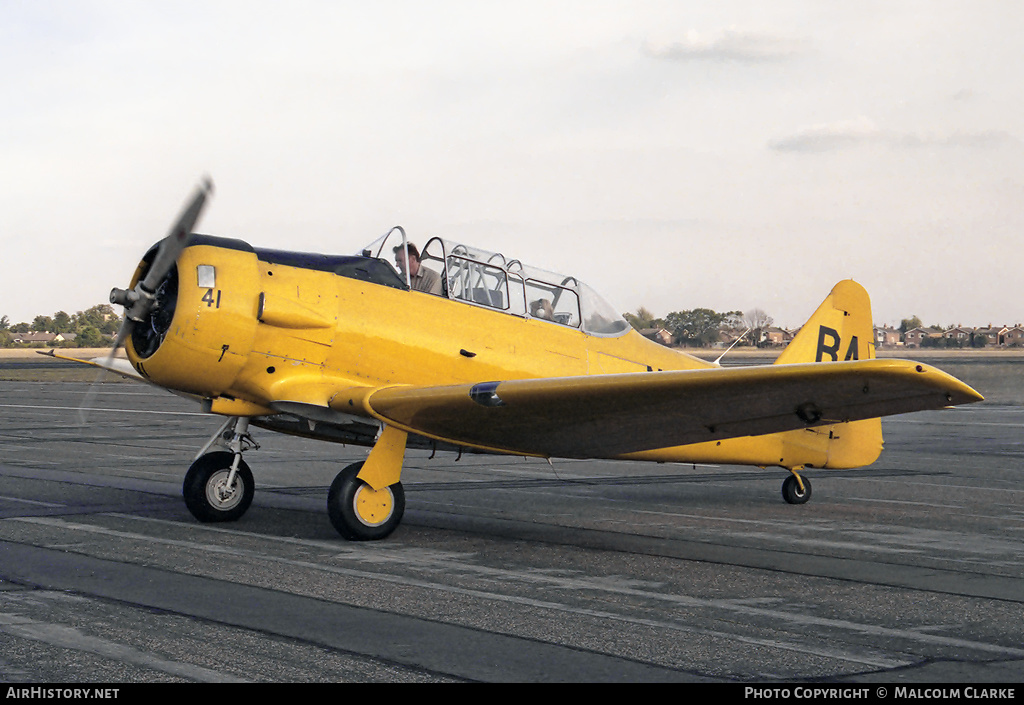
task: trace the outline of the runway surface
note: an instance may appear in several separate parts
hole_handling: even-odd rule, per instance
[[[1024,678],[1024,495],[1021,435],[1024,407],[990,403],[885,420],[887,451],[865,471],[812,471],[813,497],[807,505],[787,506],[779,496],[784,471],[729,467],[526,460],[521,458],[411,454],[403,475],[408,506],[402,526],[383,543],[347,543],[335,533],[325,514],[327,488],[337,471],[367,451],[254,431],[262,449],[245,454],[259,484],[252,509],[236,524],[199,525],[180,501],[181,480],[194,455],[220,423],[188,402],[143,385],[104,384],[91,401],[86,426],[77,425],[86,383],[0,382],[0,682],[272,681],[277,682],[612,681],[1019,682]]]

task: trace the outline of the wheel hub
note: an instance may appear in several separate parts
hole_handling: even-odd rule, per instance
[[[207,499],[211,505],[221,510],[228,510],[238,505],[242,498],[241,483],[237,475],[233,485],[229,486],[227,482],[229,475],[229,470],[223,470],[212,474],[206,486],[206,493]]]
[[[353,498],[353,506],[354,512],[359,521],[365,525],[371,527],[379,526],[385,523],[393,513],[395,504],[391,489],[387,487],[375,491],[370,486],[363,484],[357,489]]]

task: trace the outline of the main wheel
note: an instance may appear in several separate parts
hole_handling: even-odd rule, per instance
[[[240,459],[233,484],[230,488],[227,484],[234,453],[226,452],[213,452],[202,456],[193,463],[186,474],[183,485],[183,494],[186,506],[195,518],[203,522],[221,522],[237,520],[246,512],[252,501],[254,493],[254,481],[251,471],[245,462]]]
[[[794,504],[802,504],[807,502],[811,496],[811,485],[809,481],[806,477],[801,477],[804,489],[801,491],[799,482],[795,476],[791,474],[784,481],[782,487],[782,496],[787,503]]]
[[[364,463],[359,462],[348,466],[337,475],[331,486],[328,497],[328,514],[332,524],[343,537],[350,540],[376,540],[385,538],[393,532],[400,522],[404,513],[405,503],[404,491],[400,482],[376,491],[356,477]]]

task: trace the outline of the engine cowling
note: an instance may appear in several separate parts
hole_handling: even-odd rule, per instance
[[[259,275],[256,255],[249,246],[231,240],[232,248],[213,244],[214,238],[197,238],[186,248],[153,292],[155,302],[142,320],[136,322],[125,344],[128,359],[139,373],[160,386],[208,398],[217,398],[231,387],[252,351],[259,301]],[[157,251],[154,247],[144,258],[137,269],[130,288],[145,276]]]

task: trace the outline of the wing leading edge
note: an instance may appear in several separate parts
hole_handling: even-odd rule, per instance
[[[366,400],[368,407],[382,420],[418,434],[485,449],[549,457],[596,458],[716,440],[781,432],[981,401],[983,397],[962,382],[934,368],[911,361],[874,359],[858,361],[518,380],[435,387],[392,387],[375,390]]]

